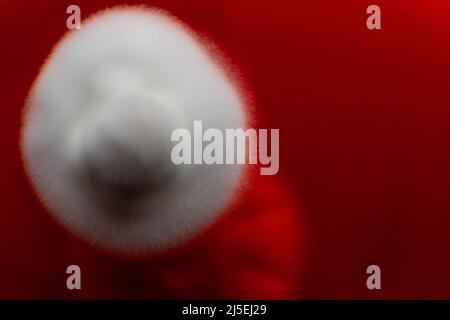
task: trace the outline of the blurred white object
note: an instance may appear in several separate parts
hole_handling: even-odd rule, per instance
[[[238,165],[174,165],[170,159],[171,133],[174,129],[184,127],[191,130],[195,120],[201,120],[205,128],[246,128],[247,123],[244,103],[235,85],[196,37],[180,23],[161,11],[139,8],[119,8],[105,11],[84,22],[81,30],[71,31],[58,43],[31,90],[24,116],[22,140],[22,151],[29,176],[38,195],[53,215],[68,228],[88,241],[109,250],[125,253],[141,253],[163,249],[175,245],[192,236],[213,221],[232,200],[237,188],[242,182],[244,166]]]

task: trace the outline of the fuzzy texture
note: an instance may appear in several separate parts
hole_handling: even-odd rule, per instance
[[[81,31],[71,31],[56,47],[31,90],[22,128],[22,150],[28,173],[38,195],[54,216],[71,230],[90,242],[106,249],[126,253],[139,253],[164,249],[178,244],[194,235],[216,219],[232,200],[243,178],[244,167],[239,165],[173,165],[170,158],[171,143],[170,134],[176,128],[184,127],[191,131],[194,120],[202,120],[204,129],[245,128],[247,123],[243,100],[233,83],[207,50],[190,31],[163,12],[147,9],[118,8],[104,12],[83,23]]]

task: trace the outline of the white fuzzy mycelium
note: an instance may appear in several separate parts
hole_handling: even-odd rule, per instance
[[[82,23],[82,29],[70,31],[57,45],[34,84],[27,103],[22,130],[22,150],[27,172],[38,196],[56,219],[68,228],[91,243],[110,250],[125,253],[139,253],[164,249],[178,244],[194,235],[212,222],[228,205],[242,179],[244,167],[237,165],[174,165],[171,160],[171,132],[177,128],[186,128],[191,131],[195,120],[202,120],[204,128],[246,128],[245,106],[238,91],[217,62],[191,32],[166,14],[151,9],[133,8],[110,9]]]

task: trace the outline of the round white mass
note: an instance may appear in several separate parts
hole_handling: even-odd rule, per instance
[[[174,165],[171,160],[171,134],[177,127],[192,130],[194,121],[200,120],[205,128],[216,128],[221,130],[247,127],[245,106],[239,90],[227,72],[190,30],[164,12],[151,9],[121,7],[104,11],[85,21],[81,30],[68,31],[67,35],[57,44],[31,89],[24,113],[21,147],[26,169],[36,193],[54,217],[69,229],[91,243],[109,250],[130,254],[161,250],[178,244],[194,235],[215,220],[231,201],[243,179],[244,166],[238,165]]]

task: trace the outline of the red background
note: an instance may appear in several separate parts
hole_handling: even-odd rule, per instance
[[[276,231],[270,245],[282,248],[274,255],[287,256],[286,265],[297,259],[303,260],[295,298],[450,298],[450,125],[450,4],[447,0],[297,1],[161,0],[147,3],[166,9],[199,32],[211,38],[240,69],[254,97],[261,119],[261,127],[281,129],[280,176],[303,211],[297,231],[305,235],[305,249],[283,248],[283,230]],[[0,298],[179,297],[216,297],[199,284],[194,293],[181,291],[173,297],[157,282],[147,279],[145,285],[139,284],[144,266],[138,261],[128,262],[100,253],[67,234],[44,214],[24,176],[18,148],[20,117],[24,99],[40,66],[52,47],[66,31],[66,7],[74,2],[6,0],[0,2],[1,76],[0,197]],[[65,267],[73,263],[82,266],[84,288],[80,293],[65,290]],[[366,266],[378,264],[382,271],[382,291],[369,291],[366,287]],[[370,31],[366,28],[366,7],[372,4],[380,5],[382,12],[382,30]],[[121,1],[81,1],[82,18]],[[174,280],[169,267],[162,265],[151,275],[185,288],[189,284]],[[259,178],[268,199],[272,190],[264,187],[270,178]],[[273,191],[274,202],[282,196]],[[195,284],[195,275],[191,273],[188,278]],[[226,296],[235,294],[232,287]],[[266,288],[277,288],[269,283]]]

